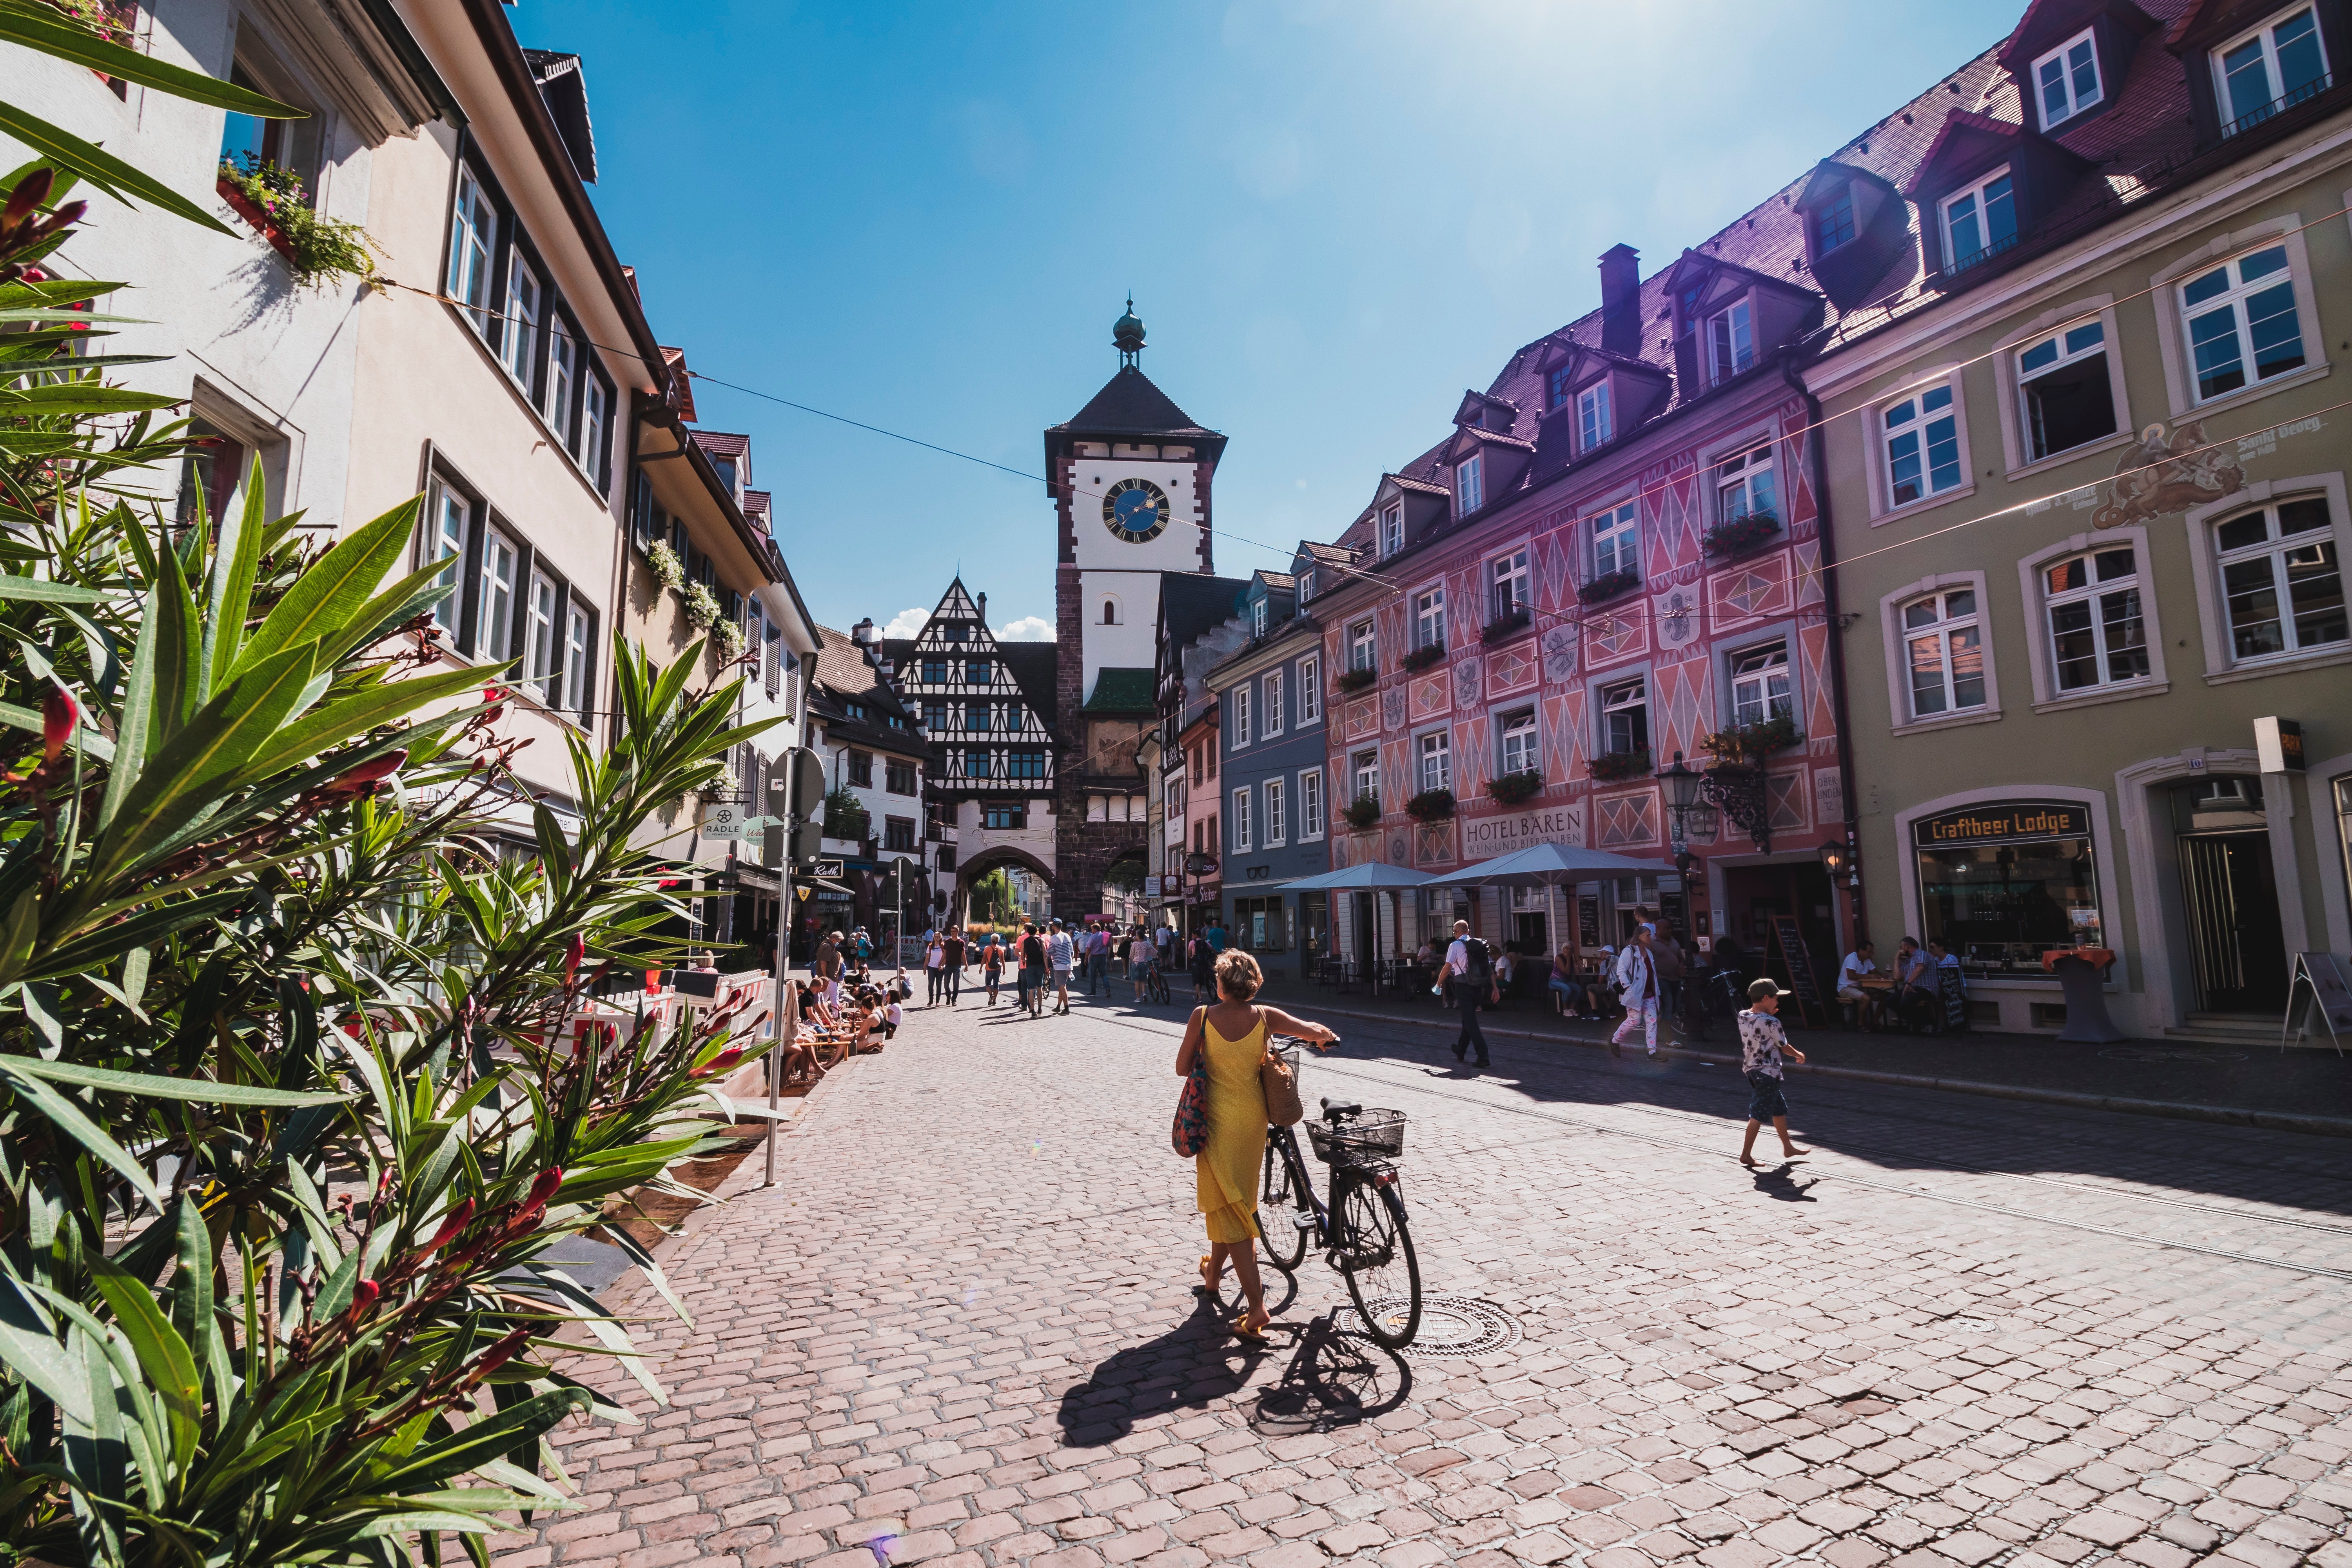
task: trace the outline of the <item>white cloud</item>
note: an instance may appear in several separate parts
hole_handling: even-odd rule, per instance
[[[1055,626],[1041,616],[1027,616],[1009,622],[998,633],[1000,640],[1030,641],[1055,641]]]
[[[919,635],[929,616],[928,608],[919,606],[902,610],[884,626],[882,636],[891,638],[913,638]]]

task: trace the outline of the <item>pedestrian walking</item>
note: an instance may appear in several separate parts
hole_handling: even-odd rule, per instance
[[[1192,999],[1198,1004],[1204,996],[1213,995],[1213,965],[1217,955],[1203,932],[1191,939],[1189,952],[1189,969],[1192,985]]]
[[[1042,988],[1045,982],[1047,951],[1045,938],[1035,921],[1028,921],[1019,945],[1020,967],[1017,979],[1018,1005],[1027,1006],[1032,990]]]
[[[1098,923],[1090,925],[1091,933],[1087,980],[1089,995],[1108,996],[1109,986],[1109,966],[1112,941],[1109,930]]]
[[[961,975],[967,959],[965,937],[961,931],[950,931],[942,938],[942,984],[947,1001],[951,1007],[960,1005],[960,990]]]
[[[1133,1005],[1139,1005],[1144,1003],[1151,977],[1155,970],[1157,956],[1155,947],[1147,936],[1139,932],[1133,940],[1128,969],[1133,990]]]
[[[1244,1312],[1227,1328],[1244,1341],[1260,1342],[1269,1321],[1253,1245],[1259,1234],[1255,1221],[1256,1194],[1265,1160],[1267,1118],[1261,1072],[1274,1034],[1297,1037],[1323,1050],[1339,1038],[1331,1029],[1254,1003],[1264,978],[1251,955],[1236,952],[1220,958],[1213,972],[1218,1001],[1192,1011],[1175,1064],[1179,1078],[1189,1078],[1204,1057],[1207,1093],[1203,1105],[1208,1143],[1196,1157],[1196,1202],[1204,1220],[1211,1250],[1200,1259],[1201,1288],[1213,1300],[1228,1261],[1232,1262],[1244,1298]]]
[[[944,944],[936,934],[926,942],[924,961],[927,976],[928,994],[927,1007],[940,1005],[943,990]]]
[[[1175,960],[1180,950],[1177,942],[1177,933],[1172,926],[1162,924],[1155,928],[1152,934],[1155,952],[1160,966],[1164,970],[1175,968]]]
[[[992,932],[990,939],[982,951],[982,967],[987,993],[987,1005],[992,1007],[997,1005],[1004,961],[1005,948],[995,940],[995,933]]]
[[[1445,971],[1461,1015],[1461,1024],[1452,1049],[1458,1062],[1465,1059],[1466,1050],[1475,1046],[1476,1066],[1483,1068],[1490,1066],[1489,1051],[1477,1018],[1482,1007],[1500,1001],[1500,990],[1495,977],[1493,957],[1486,942],[1469,934],[1469,922],[1458,920],[1454,923],[1454,939],[1447,951]]]
[[[1056,1016],[1066,1015],[1069,1011],[1069,985],[1076,955],[1075,942],[1059,920],[1050,921],[1047,942],[1047,961],[1052,970],[1056,994]]]
[[[1688,972],[1688,960],[1680,940],[1670,927],[1661,925],[1652,951],[1659,986],[1661,1015],[1669,1021],[1683,1016],[1685,978]]]
[[[1655,1058],[1660,995],[1657,970],[1653,952],[1653,927],[1639,924],[1618,958],[1616,977],[1625,1015],[1610,1039],[1611,1054],[1622,1058],[1621,1047],[1638,1024],[1643,1030],[1647,1055]]]
[[[1759,978],[1749,984],[1750,1007],[1738,1015],[1743,1069],[1752,1092],[1740,1159],[1744,1166],[1759,1166],[1751,1152],[1762,1124],[1769,1120],[1780,1140],[1783,1158],[1797,1158],[1811,1152],[1792,1142],[1787,1130],[1788,1110],[1783,1091],[1782,1055],[1802,1066],[1806,1057],[1790,1043],[1778,1016],[1780,996],[1791,994],[1769,977]]]

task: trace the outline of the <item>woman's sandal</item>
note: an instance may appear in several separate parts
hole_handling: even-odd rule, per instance
[[[1198,1268],[1202,1282],[1196,1289],[1202,1293],[1214,1297],[1217,1289],[1215,1278],[1211,1272],[1212,1258],[1204,1254],[1200,1259]]]
[[[1238,1339],[1253,1343],[1261,1344],[1268,1342],[1263,1327],[1271,1325],[1270,1314],[1266,1324],[1255,1330],[1248,1328],[1249,1314],[1245,1311],[1242,1316],[1229,1321],[1226,1326],[1229,1332]]]

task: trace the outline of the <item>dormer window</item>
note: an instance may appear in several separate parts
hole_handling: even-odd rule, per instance
[[[1572,395],[1571,386],[1573,365],[1555,369],[1549,375],[1548,408],[1558,408],[1566,405]]]
[[[2015,244],[2018,232],[2016,205],[2010,168],[2004,165],[1939,203],[1940,225],[1948,270],[1958,272]]]
[[[730,496],[737,494],[736,466],[732,458],[715,458],[714,466],[723,486]]]
[[[1384,559],[1401,552],[1404,542],[1402,502],[1391,502],[1381,510],[1378,522],[1381,557]]]
[[[1840,191],[1833,200],[1815,216],[1816,255],[1825,253],[1853,239],[1857,232],[1853,192],[1850,186]]]
[[[1455,490],[1459,515],[1465,516],[1478,510],[1483,504],[1482,458],[1475,454],[1455,468]]]
[[[1589,453],[1608,443],[1613,436],[1613,420],[1609,384],[1605,379],[1577,394],[1580,452]]]
[[[2104,101],[2105,98],[2093,32],[2087,29],[2033,62],[2032,81],[2040,110],[2042,128],[2047,131]]]
[[[1752,367],[1755,357],[1749,303],[1744,299],[1708,318],[1708,345],[1711,384],[1718,384]]]
[[[2312,7],[2306,6],[2261,26],[2213,52],[2212,58],[2222,111],[2228,118],[2221,132],[2224,137],[2234,135],[2326,89],[2331,81],[2325,48]]]

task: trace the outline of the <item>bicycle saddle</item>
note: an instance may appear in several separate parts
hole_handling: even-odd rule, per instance
[[[1327,1119],[1335,1121],[1360,1114],[1362,1109],[1360,1103],[1336,1102],[1327,1097],[1319,1101]]]

